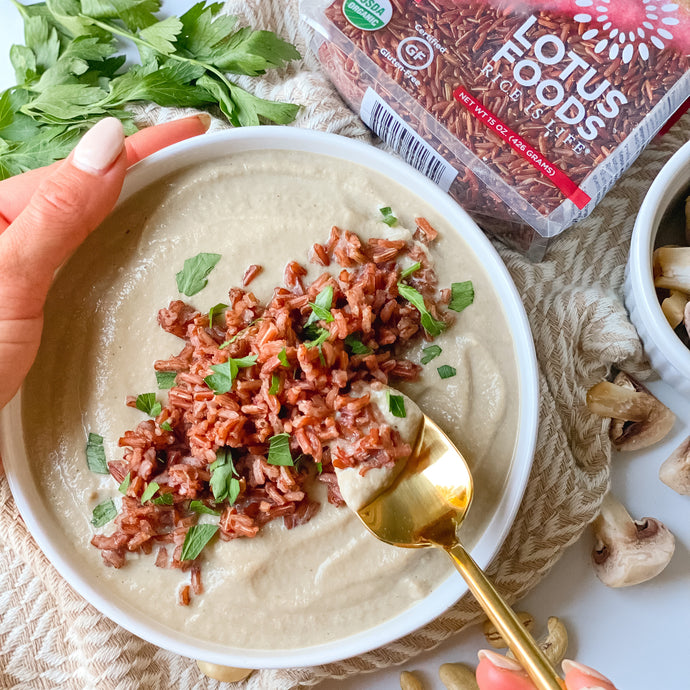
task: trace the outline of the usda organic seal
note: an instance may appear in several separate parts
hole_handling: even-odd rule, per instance
[[[392,15],[392,8],[390,0],[344,0],[343,5],[343,12],[345,16],[351,24],[360,29],[367,31],[374,31],[385,27],[391,19]]]

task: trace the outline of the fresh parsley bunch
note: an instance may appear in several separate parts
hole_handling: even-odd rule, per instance
[[[24,19],[25,45],[13,45],[9,53],[18,83],[0,94],[0,179],[50,163],[67,155],[87,128],[106,115],[121,118],[128,134],[137,130],[124,106],[135,101],[152,101],[164,106],[203,106],[216,103],[234,126],[259,125],[263,120],[285,125],[294,119],[298,105],[261,99],[244,90],[227,78],[227,73],[257,76],[301,57],[296,48],[269,31],[236,28],[236,18],[220,14],[222,3],[199,2],[180,17],[172,16],[159,20],[160,0],[50,0],[30,6],[11,0]],[[117,40],[132,41],[139,51],[140,63],[122,71],[126,57],[121,53]]]

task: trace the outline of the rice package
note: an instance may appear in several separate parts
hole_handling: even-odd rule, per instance
[[[452,195],[483,228],[535,259],[542,257],[550,239],[588,215],[666,121],[690,95],[690,5],[659,0],[393,0],[303,0],[303,13],[315,30],[315,48],[323,66],[349,105],[358,112],[365,123],[401,156]]]

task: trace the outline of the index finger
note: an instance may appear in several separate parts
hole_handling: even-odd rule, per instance
[[[212,118],[205,112],[196,115],[145,128],[128,137],[125,142],[128,162],[130,166],[151,154],[174,143],[205,133],[208,129]],[[4,230],[23,210],[39,184],[53,172],[57,166],[61,165],[61,160],[51,165],[26,172],[0,182],[0,231]]]

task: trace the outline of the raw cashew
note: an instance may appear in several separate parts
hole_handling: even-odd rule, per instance
[[[448,690],[479,690],[474,671],[466,665],[458,663],[446,663],[440,666],[439,673],[440,679]]]
[[[422,682],[414,672],[402,671],[400,675],[400,684],[401,690],[425,690]]]
[[[224,666],[207,662],[197,660],[197,666],[202,673],[210,678],[223,682],[235,682],[240,681],[248,677],[253,671],[253,669],[244,669]]]
[[[488,643],[493,647],[498,649],[502,649],[508,646],[494,625],[490,620],[486,620],[483,626],[483,632]],[[516,612],[516,615],[528,632],[531,632],[534,626],[535,621],[533,616],[527,612],[522,611],[520,612]]]
[[[547,622],[548,632],[545,636],[537,640],[537,645],[541,649],[548,660],[555,666],[559,664],[564,659],[568,645],[568,636],[567,631],[563,623],[556,617],[549,617]],[[511,651],[507,651],[506,657],[515,658]]]

